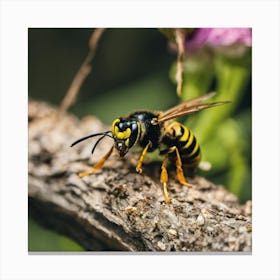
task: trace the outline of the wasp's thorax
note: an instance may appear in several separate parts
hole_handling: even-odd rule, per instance
[[[140,133],[140,125],[138,121],[136,120],[126,119],[122,118],[118,118],[113,121],[112,126],[112,133],[115,143],[115,147],[118,151],[121,157],[124,157],[125,155],[128,151],[137,141],[139,137]]]

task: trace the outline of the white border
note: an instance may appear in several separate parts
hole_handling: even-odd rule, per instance
[[[1,143],[1,206],[0,273],[1,279],[169,279],[279,279],[279,239],[280,235],[279,228],[279,126],[279,5],[279,1],[148,1],[40,1],[11,1],[1,1]],[[176,255],[172,256],[132,255],[44,255],[36,256],[27,254],[27,36],[27,27],[169,27],[253,27],[253,215],[253,254],[240,256],[232,255]]]

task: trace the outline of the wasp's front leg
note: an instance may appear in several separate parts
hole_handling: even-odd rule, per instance
[[[145,147],[142,152],[138,160],[136,168],[136,171],[141,174],[143,170],[142,168],[142,164],[145,156],[148,150],[151,145],[151,144],[150,140],[149,142]]]
[[[78,176],[81,177],[81,178],[92,174],[97,170],[101,168],[102,168],[102,167],[107,159],[109,158],[113,151],[114,147],[113,145],[111,148],[103,158],[99,161],[90,169],[86,171],[82,172],[79,173]]]

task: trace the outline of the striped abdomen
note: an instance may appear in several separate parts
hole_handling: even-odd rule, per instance
[[[198,143],[192,131],[183,125],[177,122],[173,122],[164,128],[164,134],[162,140],[162,144],[164,144],[164,149],[161,149],[161,154],[167,153],[171,148],[175,146],[178,148],[182,162],[183,166],[190,171],[194,171],[198,167],[201,157],[200,148]],[[175,161],[176,159],[176,153],[172,152],[169,157]]]

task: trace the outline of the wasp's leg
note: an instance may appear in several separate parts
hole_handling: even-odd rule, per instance
[[[175,149],[176,155],[176,169],[177,177],[180,183],[183,185],[190,187],[192,187],[193,186],[186,181],[182,167],[182,163],[180,154],[178,148],[175,146],[171,148],[174,152]]]
[[[82,178],[82,177],[92,174],[97,170],[101,168],[102,168],[102,167],[107,159],[109,158],[113,151],[114,147],[113,145],[111,148],[103,158],[99,161],[90,169],[86,171],[82,172],[81,172],[77,175]]]
[[[141,174],[143,170],[142,169],[142,164],[145,156],[147,152],[149,147],[151,146],[151,142],[149,142],[143,150],[138,160],[136,168],[136,171]]]
[[[170,200],[168,194],[167,188],[168,176],[167,170],[166,168],[168,160],[168,155],[166,155],[163,161],[161,168],[161,172],[160,179],[161,183],[163,183],[163,188],[164,196],[166,204],[170,205]]]

